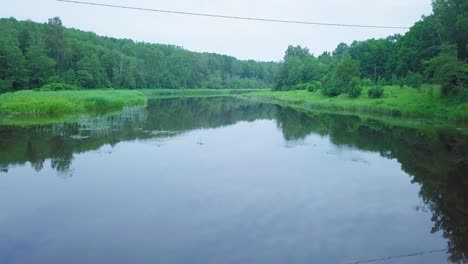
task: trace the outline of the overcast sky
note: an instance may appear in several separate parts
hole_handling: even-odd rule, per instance
[[[11,0],[3,1],[0,11],[0,17],[14,17],[20,20],[28,19],[39,22],[45,22],[49,17],[60,16],[65,26],[93,32],[102,35],[155,43],[174,44],[193,51],[212,52],[231,55],[243,59],[268,60],[279,61],[289,44],[307,46],[316,56],[325,51],[331,51],[341,42],[350,43],[355,40],[384,37],[397,33],[405,33],[405,30],[331,27],[245,21],[187,16],[79,5],[48,0]],[[83,1],[182,11],[279,19],[334,23],[398,26],[411,26],[425,14],[431,14],[431,0],[258,0],[174,0],[170,1],[154,0],[83,0]]]

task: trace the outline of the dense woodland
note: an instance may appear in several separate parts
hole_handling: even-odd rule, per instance
[[[56,17],[43,24],[30,21],[18,21],[14,18],[0,19],[0,92],[37,88],[50,83],[63,83],[84,88],[103,88],[107,87],[120,88],[273,88],[277,63],[270,62],[242,61],[230,56],[207,53],[190,52],[178,46],[152,44],[124,39],[118,39],[99,36],[93,33],[64,28],[60,19]]]
[[[334,96],[347,92],[352,98],[360,95],[362,86],[407,85],[419,89],[423,83],[441,84],[443,95],[454,95],[467,94],[466,85],[468,81],[468,0],[434,0],[432,4],[433,8],[433,14],[423,17],[404,35],[395,35],[382,39],[371,39],[364,41],[354,41],[351,45],[340,43],[332,53],[326,52],[317,57],[311,54],[307,48],[290,46],[287,50],[279,74],[276,89],[281,90],[302,89],[307,88],[312,91],[320,88],[325,95]],[[382,95],[382,90],[376,90],[375,98]]]
[[[63,83],[70,86],[47,86],[52,89],[75,87],[88,88],[271,88],[282,90],[307,89],[311,91],[321,90],[326,96],[335,96],[345,93],[352,97],[359,97],[364,87],[368,87],[368,97],[377,98],[383,96],[383,85],[406,85],[419,89],[423,83],[441,84],[443,95],[466,99],[468,93],[466,87],[468,80],[468,0],[433,0],[433,14],[423,17],[404,35],[394,35],[387,38],[353,42],[349,45],[344,43],[339,44],[333,52],[326,52],[317,57],[310,53],[308,49],[298,46],[289,46],[281,63],[270,62],[242,61],[230,56],[207,53],[195,53],[176,46],[153,44],[98,36],[93,33],[64,28],[60,19],[56,17],[43,24],[27,21],[18,21],[13,18],[0,19],[0,92],[43,87],[47,84]]]

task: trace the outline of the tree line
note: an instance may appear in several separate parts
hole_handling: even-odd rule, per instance
[[[371,39],[364,41],[355,41],[349,45],[345,43],[339,44],[333,52],[325,52],[317,57],[311,54],[308,49],[300,46],[289,46],[285,53],[284,60],[279,70],[276,90],[308,89],[312,91],[321,89],[324,94],[330,96],[336,96],[342,93],[347,93],[352,97],[359,97],[362,86],[407,85],[419,89],[423,83],[441,84],[443,95],[454,95],[467,94],[466,85],[468,81],[468,1],[462,0],[432,0],[433,13],[428,16],[424,16],[404,35],[395,35],[380,39]],[[383,91],[376,88],[375,95],[368,94],[372,97],[380,97]]]
[[[467,97],[468,65],[468,2],[464,0],[432,0],[433,14],[423,17],[404,35],[395,35],[385,38],[339,44],[333,52],[326,52],[316,57],[307,48],[299,46],[289,46],[281,63],[271,62],[244,61],[225,55],[191,52],[177,46],[145,43],[99,36],[94,33],[65,28],[58,16],[43,24],[30,21],[18,21],[13,18],[0,19],[0,92],[12,91],[42,87],[49,84],[45,90],[70,89],[74,87],[94,88],[273,88],[280,90],[307,89],[311,91],[321,90],[326,96],[335,96],[345,93],[357,98],[367,85],[369,97],[377,98],[383,96],[383,85],[406,85],[419,89],[423,83],[441,84],[443,95]]]
[[[46,24],[29,21],[18,21],[13,18],[0,19],[0,92],[12,91],[42,87],[47,84],[67,84],[67,86],[52,86],[59,87],[103,88],[107,87],[122,88],[268,88],[274,87],[277,63],[271,62],[243,61],[229,56],[210,53],[201,53],[191,52],[176,46],[135,42],[131,40],[102,37],[92,33],[63,27],[60,17],[50,18]]]

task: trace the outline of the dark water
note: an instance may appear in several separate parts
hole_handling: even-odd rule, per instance
[[[341,116],[302,113],[272,105],[251,103],[231,98],[173,99],[151,101],[147,109],[129,109],[119,116],[80,119],[77,123],[26,127],[0,126],[0,263],[314,263],[466,263],[468,254],[468,178],[467,135],[450,129],[399,127],[353,116]]]

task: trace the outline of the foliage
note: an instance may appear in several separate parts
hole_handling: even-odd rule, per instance
[[[433,14],[423,17],[413,25],[405,35],[395,35],[380,39],[371,39],[363,41],[355,41],[350,44],[340,43],[332,53],[325,52],[317,58],[322,70],[317,76],[322,76],[321,80],[324,86],[323,94],[329,96],[337,96],[342,93],[349,93],[350,82],[353,77],[359,77],[364,79],[363,86],[396,84],[410,86],[420,90],[424,82],[434,83],[442,85],[442,95],[456,97],[466,98],[467,91],[465,87],[467,82],[468,40],[468,2],[461,0],[432,0]],[[276,89],[281,90],[289,90],[299,83],[305,83],[304,72],[305,63],[296,57],[306,58],[309,51],[305,48],[289,46],[284,62],[280,67],[280,72]],[[314,74],[318,70],[311,70]]]
[[[279,70],[277,83],[275,89],[278,90],[305,89],[301,85],[309,82],[316,81],[321,79],[325,70],[323,63],[311,54],[307,48],[289,46],[285,53],[284,60]]]
[[[456,51],[453,46],[445,46],[443,51],[437,56],[426,62],[426,75],[432,78],[434,82],[442,84],[442,94],[447,96],[450,95],[458,95],[468,88],[466,88],[468,81],[468,63],[458,60],[456,56]]]
[[[368,97],[371,98],[379,98],[383,97],[384,92],[384,88],[381,86],[373,86],[375,87],[370,87],[368,90]]]
[[[322,83],[319,81],[314,81],[316,82],[311,82],[306,85],[306,89],[310,92],[314,92],[319,90],[322,89]]]
[[[0,91],[17,90],[19,89],[28,83],[28,79],[26,67],[26,62],[17,41],[10,39],[6,38],[2,36],[0,39],[0,80],[2,81],[0,84]]]
[[[365,78],[361,80],[361,85],[365,87],[369,87],[373,85],[373,83],[371,79],[369,78]]]
[[[335,84],[341,92],[346,93],[350,87],[351,81],[354,78],[359,78],[360,72],[360,65],[358,61],[353,59],[348,55],[344,55],[340,62],[336,66],[334,72],[334,78]]]
[[[356,98],[360,96],[362,92],[361,80],[359,78],[355,77],[350,81],[350,83],[348,91],[348,95],[352,98]]]
[[[81,88],[73,85],[61,83],[51,83],[45,85],[40,88],[40,91],[55,91],[74,90],[78,90]]]
[[[341,89],[337,86],[335,81],[334,72],[330,72],[322,78],[323,87],[322,92],[325,96],[332,97],[337,96],[341,93]]]
[[[464,121],[468,120],[468,104],[462,104],[460,105],[455,102],[456,98],[440,98],[429,93],[407,87],[400,88],[399,86],[385,86],[385,97],[376,100],[367,96],[361,96],[355,99],[343,94],[335,97],[331,98],[319,92],[295,91],[264,91],[245,94],[244,97],[253,98],[265,102],[277,103],[306,110],[311,110],[352,113],[369,114],[377,117],[388,116],[417,117],[421,117],[447,119]],[[438,94],[440,86],[433,86],[434,94]],[[367,92],[368,87],[363,87],[363,92]]]
[[[0,114],[5,115],[15,114],[16,115],[54,115],[69,114],[91,112],[98,112],[114,110],[119,110],[126,106],[137,105],[141,105],[146,103],[146,99],[141,93],[133,91],[117,90],[94,90],[92,91],[21,91],[11,93],[7,93],[0,95]]]
[[[421,73],[415,73],[410,71],[406,76],[404,80],[404,83],[409,86],[416,89],[420,89],[423,84],[424,78]]]
[[[230,56],[207,53],[191,52],[177,46],[143,43],[125,39],[117,39],[98,36],[93,33],[64,28],[59,17],[49,19],[47,23],[41,24],[30,21],[18,21],[13,18],[0,18],[0,92],[13,91],[40,87],[48,83],[60,82],[89,89],[110,87],[121,88],[266,88],[274,87],[278,64],[273,62],[242,61]]]

